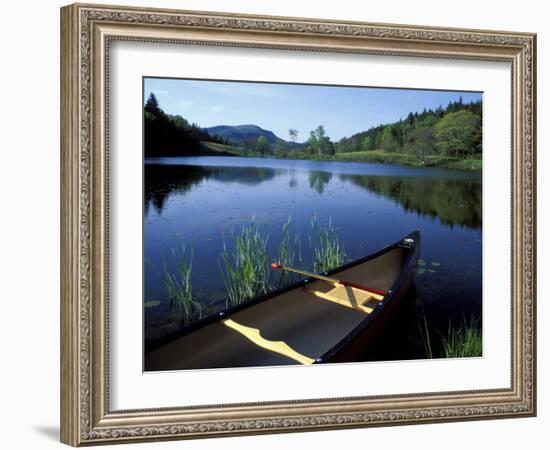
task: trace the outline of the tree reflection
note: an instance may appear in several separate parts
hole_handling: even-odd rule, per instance
[[[186,192],[193,186],[197,184],[211,176],[211,170],[207,168],[195,166],[172,165],[156,164],[144,164],[144,199],[145,215],[148,215],[150,207],[153,206],[159,215],[162,213],[167,198],[173,192]]]
[[[328,172],[320,171],[311,171],[309,175],[309,183],[311,188],[314,189],[317,193],[322,194],[326,186],[330,181],[332,177],[332,173]]]
[[[210,179],[225,183],[236,183],[251,186],[273,179],[277,173],[275,169],[267,168],[243,167],[214,167],[183,165],[159,164],[144,164],[144,197],[145,215],[147,216],[152,205],[159,215],[163,212],[167,198],[173,193],[183,193],[188,191],[194,186],[206,179]]]
[[[392,199],[407,211],[412,211],[439,219],[443,224],[464,226],[474,229],[480,229],[482,224],[482,192],[480,179],[435,177],[383,176],[348,174],[340,174],[338,179],[387,198]],[[214,167],[160,164],[145,164],[144,202],[146,216],[152,206],[159,214],[163,212],[167,198],[174,192],[186,192],[196,185],[208,179],[224,183],[237,183],[247,187],[270,181],[282,173],[289,174],[289,188],[297,188],[297,179],[293,171],[269,168],[247,167]],[[333,176],[332,173],[324,171],[310,171],[308,177],[310,188],[322,195]]]
[[[401,177],[353,175],[341,174],[340,179],[365,189],[396,201],[407,211],[414,211],[421,214],[439,218],[442,223],[450,225],[459,225],[478,230],[482,225],[482,192],[480,180],[460,179]]]

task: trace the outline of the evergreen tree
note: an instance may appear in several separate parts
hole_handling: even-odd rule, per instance
[[[153,92],[151,92],[146,103],[145,107],[145,111],[146,111],[154,115],[154,116],[159,117],[164,116],[164,112],[160,109],[159,103],[157,98]]]

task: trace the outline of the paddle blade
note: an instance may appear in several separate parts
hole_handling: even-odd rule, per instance
[[[282,265],[278,263],[272,262],[271,264],[271,268],[274,269],[282,269],[283,267]]]

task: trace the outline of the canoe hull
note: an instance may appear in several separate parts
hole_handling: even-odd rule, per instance
[[[376,343],[376,339],[396,312],[412,284],[420,249],[420,234],[415,232],[373,254],[330,271],[325,275],[371,286],[388,291],[383,299],[362,301],[363,292],[346,291],[347,301],[354,303],[344,306],[333,298],[337,293],[332,285],[323,281],[307,279],[281,290],[223,312],[219,316],[208,318],[183,335],[146,352],[144,364],[146,371],[285,365],[301,363],[305,360],[315,363],[362,361],[362,356]]]
[[[392,294],[392,298],[387,300],[387,302],[378,315],[362,326],[355,336],[348,341],[342,348],[329,357],[323,362],[339,363],[361,361],[365,355],[375,346],[380,344],[379,338],[382,336],[388,325],[395,317],[403,305],[403,302],[408,301],[408,294],[411,288],[414,278],[416,265],[418,260],[418,255],[413,262],[414,268],[408,272],[397,289]]]
[[[368,316],[344,339],[322,357],[318,362],[351,362],[360,361],[365,354],[374,346],[379,344],[378,339],[388,324],[394,317],[407,296],[413,282],[420,253],[421,240],[419,231],[415,231],[390,247],[402,247],[407,249],[408,253],[400,273],[392,285],[384,299],[375,312]],[[376,254],[368,258],[377,258]]]

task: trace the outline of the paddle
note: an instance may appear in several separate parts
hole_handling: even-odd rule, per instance
[[[310,278],[314,278],[318,279],[332,283],[339,284],[345,286],[354,288],[368,292],[380,295],[386,295],[388,291],[372,288],[368,286],[346,280],[342,280],[329,277],[319,274],[288,267],[282,265],[274,262],[271,264],[271,268],[295,273]]]

